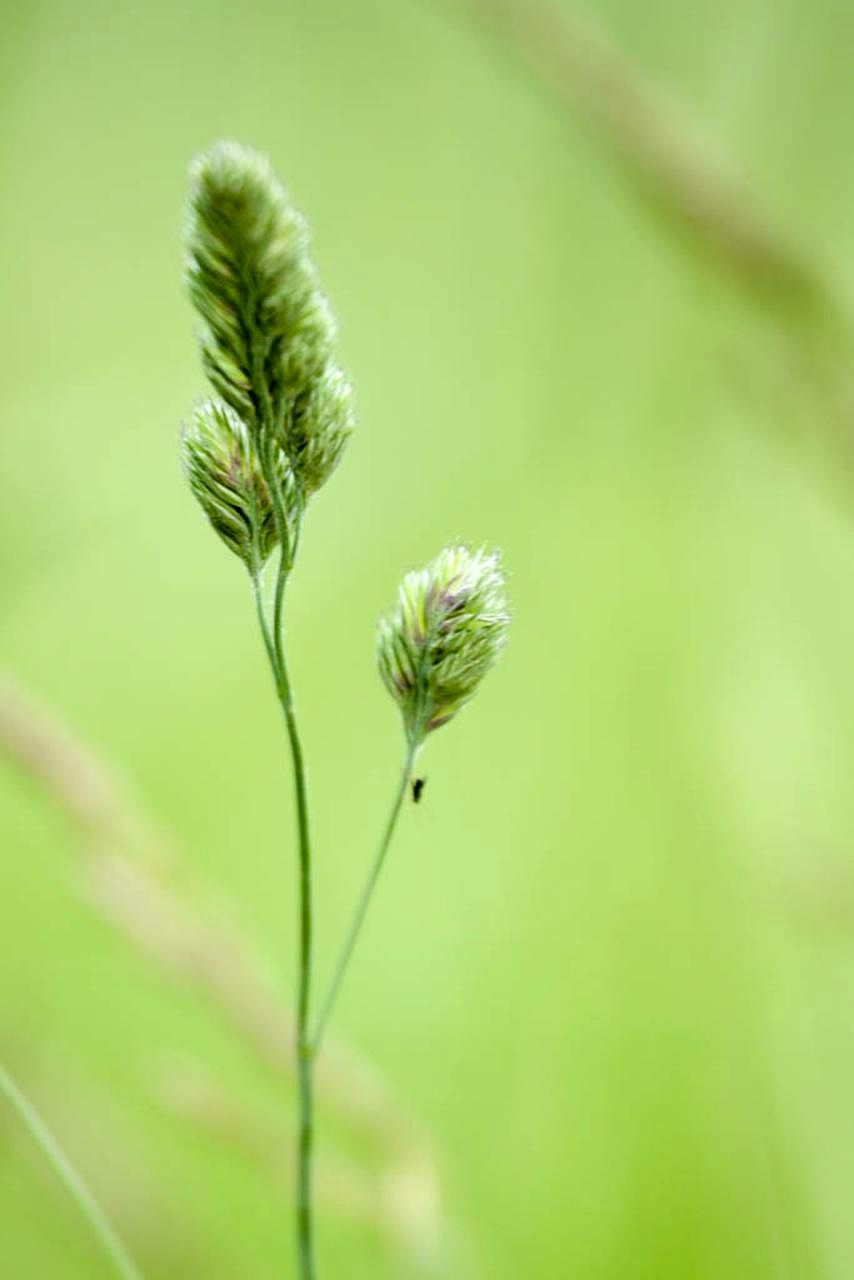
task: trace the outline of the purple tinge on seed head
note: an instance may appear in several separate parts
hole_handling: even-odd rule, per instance
[[[384,681],[401,708],[408,737],[415,742],[447,722],[470,699],[506,643],[508,615],[504,580],[496,554],[449,546],[424,569],[407,574],[402,583],[396,608],[379,624],[378,661]]]

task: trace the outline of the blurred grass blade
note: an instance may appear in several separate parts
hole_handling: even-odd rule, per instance
[[[693,232],[696,248],[707,252],[749,292],[777,309],[789,309],[847,328],[844,310],[822,265],[783,230],[769,213],[758,208],[744,176],[692,119],[687,109],[626,57],[591,14],[579,7],[564,9],[546,0],[462,0],[463,4],[507,42],[545,88],[582,119],[607,143],[661,212]]]
[[[55,1171],[60,1180],[86,1219],[123,1280],[142,1280],[142,1276],[102,1210],[80,1175],[71,1163],[39,1115],[4,1067],[0,1064],[0,1092],[16,1113]]]
[[[443,1274],[443,1223],[437,1183],[431,1166],[415,1151],[408,1158],[384,1164],[369,1171],[356,1166],[349,1157],[322,1155],[316,1167],[318,1204],[339,1218],[375,1232],[418,1276]],[[159,1059],[152,1072],[153,1089],[160,1107],[210,1141],[264,1175],[276,1192],[290,1203],[293,1199],[292,1161],[295,1147],[287,1129],[238,1099],[212,1073],[206,1065],[184,1054]]]
[[[585,124],[603,147],[608,149],[654,213],[677,233],[681,248],[729,283],[759,312],[771,333],[778,335],[780,371],[766,380],[775,418],[805,417],[809,437],[819,444],[834,469],[850,482],[852,475],[854,380],[854,332],[849,301],[835,283],[840,273],[814,244],[800,244],[771,209],[761,207],[750,179],[694,120],[689,109],[622,51],[594,15],[581,6],[565,7],[546,0],[455,0],[458,5],[495,33],[552,99]]]
[[[249,940],[219,911],[207,886],[196,882],[194,897],[174,882],[177,858],[171,841],[142,810],[128,781],[44,706],[39,706],[0,670],[0,753],[38,785],[78,834],[85,899],[121,936],[169,977],[200,997],[261,1063],[292,1084],[294,1074],[293,1017],[267,979],[267,967]],[[324,1106],[379,1151],[386,1169],[420,1167],[437,1206],[441,1200],[441,1179],[432,1139],[371,1061],[339,1040],[329,1039],[317,1067],[318,1091]]]

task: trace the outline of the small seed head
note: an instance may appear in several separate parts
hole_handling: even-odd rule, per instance
[[[278,541],[270,493],[246,425],[231,407],[221,402],[210,400],[196,406],[192,419],[182,432],[182,461],[190,487],[215,530],[226,544],[244,563],[251,572],[266,561]],[[288,469],[284,457],[279,454],[278,475],[285,492],[288,487]]]
[[[400,706],[408,740],[417,746],[430,731],[448,722],[473,695],[506,644],[509,622],[505,583],[497,553],[473,552],[462,546],[447,547],[425,568],[407,573],[401,585],[396,606],[379,624],[377,649],[379,669],[385,685]]]
[[[352,388],[346,376],[335,366],[327,366],[301,401],[294,406],[289,446],[294,468],[301,478],[305,496],[310,496],[324,484],[336,467],[353,427],[354,415]]]

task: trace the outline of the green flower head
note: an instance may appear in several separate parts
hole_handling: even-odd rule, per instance
[[[448,722],[474,694],[506,644],[509,622],[505,582],[497,553],[473,552],[459,545],[446,548],[427,566],[404,576],[395,608],[379,623],[377,650],[379,668],[384,683],[401,708],[407,739],[417,746],[429,732]]]
[[[270,492],[244,422],[228,405],[214,401],[207,401],[196,407],[191,421],[182,433],[182,461],[189,484],[214,529],[226,544],[244,563],[251,572],[266,561],[277,542],[277,536]],[[287,463],[279,453],[278,470],[280,483],[288,489]]]
[[[256,449],[265,461],[272,441],[282,450],[304,499],[322,485],[335,467],[353,425],[350,386],[335,360],[336,324],[310,256],[308,230],[303,216],[293,207],[264,155],[227,141],[216,145],[193,162],[186,234],[186,279],[190,297],[202,320],[202,356],[205,370],[217,395],[241,418]]]

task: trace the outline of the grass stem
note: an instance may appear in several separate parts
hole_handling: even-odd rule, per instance
[[[311,1040],[313,1053],[318,1051],[328,1021],[358,939],[397,824],[403,801],[407,792],[418,746],[408,742],[403,767],[387,822],[367,879],[361,894],[341,952]]]
[[[315,1280],[312,1199],[312,1164],[314,1137],[314,1091],[312,1051],[309,1034],[313,941],[313,906],[307,776],[284,647],[284,598],[287,573],[283,559],[277,576],[275,603],[275,632],[271,634],[264,607],[260,569],[256,564],[252,577],[256,610],[285,722],[291,757],[297,814],[299,878],[298,994],[296,1047],[299,1117],[297,1187],[297,1233],[300,1280]]]

